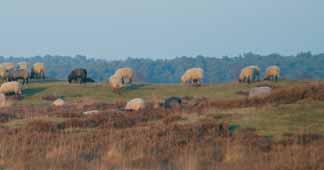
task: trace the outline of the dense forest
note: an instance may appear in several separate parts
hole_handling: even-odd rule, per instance
[[[66,79],[67,75],[73,68],[82,67],[87,69],[90,77],[98,81],[105,81],[117,68],[127,66],[132,67],[136,72],[136,81],[140,82],[159,83],[174,83],[179,82],[179,78],[184,71],[191,67],[202,67],[205,71],[205,77],[204,82],[208,82],[212,83],[217,82],[226,82],[236,80],[242,67],[253,64],[260,66],[263,73],[267,66],[275,64],[280,66],[282,73],[282,77],[288,79],[324,79],[324,54],[318,54],[314,55],[309,52],[304,52],[293,56],[283,56],[278,54],[262,55],[251,53],[247,53],[243,55],[235,57],[225,57],[219,58],[202,56],[190,57],[183,56],[172,59],[152,59],[130,58],[123,60],[109,61],[101,59],[88,58],[85,56],[78,55],[74,57],[66,56],[54,56],[48,55],[44,56],[24,57],[8,57],[0,56],[0,62],[10,62],[17,63],[22,61],[26,61],[30,64],[37,62],[44,62],[47,69],[47,76],[51,78],[62,79]]]

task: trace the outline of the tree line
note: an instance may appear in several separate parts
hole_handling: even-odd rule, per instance
[[[46,73],[47,77],[65,80],[72,69],[80,67],[87,69],[88,73],[88,76],[98,81],[106,81],[119,67],[131,67],[136,71],[135,81],[139,82],[156,83],[178,83],[180,76],[184,73],[186,69],[193,67],[200,67],[204,69],[205,73],[204,82],[210,83],[227,82],[237,80],[240,70],[247,65],[258,65],[261,69],[262,74],[269,65],[278,65],[281,69],[282,77],[288,79],[324,79],[324,54],[313,54],[309,52],[303,52],[293,56],[284,56],[277,54],[261,55],[252,53],[248,53],[234,57],[229,57],[225,56],[220,58],[203,56],[189,57],[185,56],[172,59],[157,59],[131,58],[124,60],[120,60],[110,61],[102,59],[89,58],[85,56],[79,55],[73,57],[69,56],[56,56],[52,55],[25,57],[10,57],[0,56],[0,62],[10,62],[17,63],[25,60],[30,65],[37,62],[43,62],[47,69]]]

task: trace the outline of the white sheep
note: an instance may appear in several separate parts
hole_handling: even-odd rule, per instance
[[[8,79],[8,73],[4,65],[1,64],[0,67],[0,78],[3,80],[7,81]]]
[[[136,98],[134,99],[133,99],[127,102],[126,107],[125,105],[125,110],[132,111],[137,111],[141,110],[145,108],[145,103],[143,99],[141,98]]]
[[[19,82],[15,81],[11,81],[13,82],[7,82],[3,83],[0,87],[0,93],[8,94],[9,93],[15,93],[17,95],[21,95],[22,93],[22,86]]]
[[[181,78],[181,82],[184,84],[192,83],[193,84],[201,85],[201,82],[204,76],[204,72],[202,68],[192,68],[190,69],[189,69],[183,74]]]
[[[132,83],[132,81],[134,77],[134,72],[132,68],[126,67],[124,68],[120,68],[115,72],[115,76],[116,75],[120,77],[121,77],[122,83],[125,84]]]
[[[122,78],[117,75],[112,75],[109,79],[109,84],[113,91],[117,90],[123,87],[122,80]]]
[[[2,63],[3,67],[4,66],[7,71],[13,70],[14,68],[14,64],[12,63]]]
[[[27,70],[28,68],[28,64],[25,62],[21,62],[17,63],[17,69],[23,69]]]
[[[64,105],[65,103],[63,99],[59,98],[60,99],[56,99],[52,104],[54,106],[60,107]]]

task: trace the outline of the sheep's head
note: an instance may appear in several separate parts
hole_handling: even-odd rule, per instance
[[[121,88],[123,84],[122,83],[122,78],[120,76],[114,75],[110,77],[109,82],[110,85],[113,90],[115,90]]]
[[[188,80],[186,75],[183,75],[181,78],[181,82],[182,84],[186,84]]]

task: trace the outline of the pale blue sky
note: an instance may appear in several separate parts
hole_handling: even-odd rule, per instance
[[[225,55],[234,56],[247,52],[253,52],[262,54],[277,53],[288,55],[304,51],[311,51],[315,53],[324,52],[324,0],[318,0],[195,0],[121,0],[117,1],[107,0],[3,0],[0,4],[0,55],[9,56],[27,56],[53,54],[73,56],[77,54],[109,59],[123,59],[129,57],[162,58],[170,58],[178,56],[195,56],[200,54],[213,57],[220,57]]]

